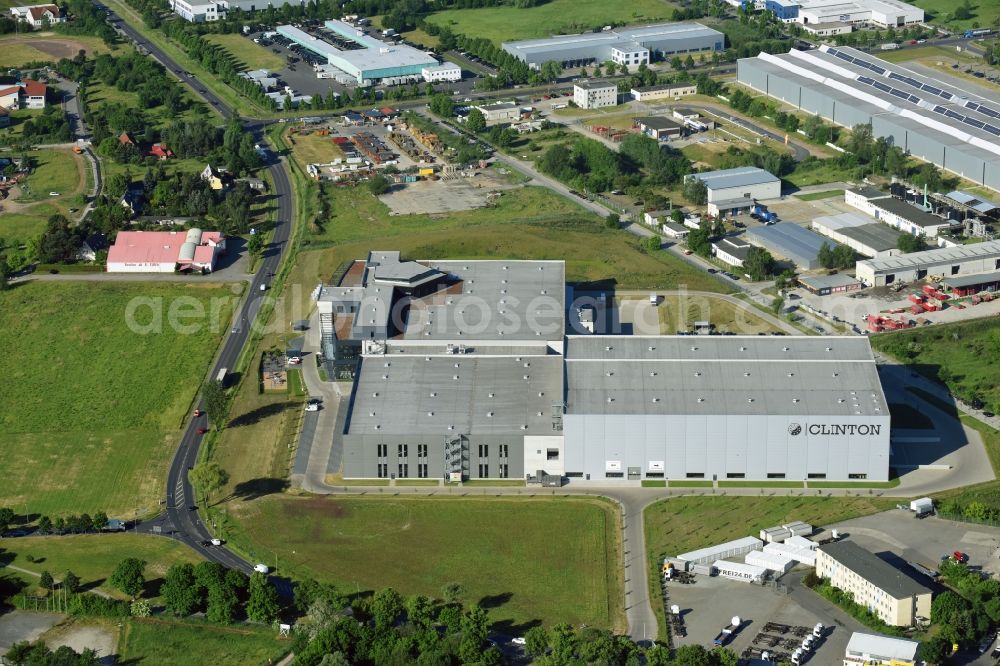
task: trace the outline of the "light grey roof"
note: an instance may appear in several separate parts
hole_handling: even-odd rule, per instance
[[[840,273],[830,275],[808,276],[799,276],[798,281],[814,290],[818,291],[825,288],[836,288],[855,284],[859,284],[858,280],[846,274]]]
[[[724,238],[719,241],[713,243],[713,247],[741,260],[745,259],[752,245],[737,238]]]
[[[876,188],[868,186],[852,188],[847,191],[863,197],[866,199],[870,199],[890,197],[891,195]]]
[[[621,45],[632,45],[671,40],[685,40],[695,38],[723,38],[722,33],[698,23],[661,23],[652,25],[618,28],[613,30],[572,35],[560,35],[539,39],[504,42],[503,47],[526,53],[537,51],[544,52],[554,47],[573,45],[581,47],[596,46],[611,47]]]
[[[948,277],[942,278],[942,283],[953,288],[960,288],[973,286],[990,283],[1000,282],[1000,271],[987,273],[977,274],[964,276]]]
[[[780,182],[779,178],[764,170],[756,167],[739,167],[735,168],[694,174],[691,176],[703,181],[709,189],[722,189],[761,184],[771,182]]]
[[[746,232],[746,237],[749,241],[766,247],[777,254],[792,260],[798,264],[811,268],[815,268],[819,251],[823,244],[829,242],[826,238],[798,224],[786,222],[753,228]]]
[[[348,429],[349,434],[422,434],[446,436],[464,434],[511,434],[520,436],[552,433],[552,405],[562,402],[562,358],[556,355],[491,357],[470,355],[394,355],[363,357],[358,377]]]
[[[403,67],[417,67],[438,65],[438,61],[424,52],[404,44],[389,44],[364,35],[358,35],[357,30],[339,21],[326,21],[325,26],[329,29],[353,40],[366,48],[351,50],[342,50],[327,42],[291,25],[280,25],[275,30],[283,36],[328,59],[330,63],[340,67],[346,65],[363,72]]]
[[[824,415],[888,415],[888,409],[867,338],[856,337],[686,336],[572,336],[566,340],[567,414],[591,414]]]
[[[912,661],[916,660],[916,653],[920,642],[910,640],[858,632],[853,632],[846,649],[849,654],[862,656],[867,655],[874,659],[886,662],[893,660]]]
[[[404,339],[445,340],[458,343],[479,340],[507,341],[520,340],[542,341],[560,339],[563,334],[565,291],[564,262],[558,261],[465,260],[461,261],[427,261],[421,262],[461,283],[460,288],[411,301],[408,321],[403,334]]]
[[[864,260],[857,265],[865,265],[875,272],[921,267],[927,265],[952,261],[958,261],[993,256],[1000,257],[1000,241],[987,241],[987,242],[943,248],[939,248],[902,255]]]
[[[696,88],[696,83],[692,81],[689,82],[683,82],[640,87],[630,89],[634,92],[646,93],[651,92],[668,91],[678,89]]]
[[[871,217],[852,212],[848,212],[829,216],[823,216],[815,218],[813,222],[814,227],[820,226],[828,230],[841,232],[848,227],[855,227],[867,225],[872,223]]]
[[[643,117],[635,118],[635,121],[646,127],[657,130],[668,129],[679,129],[683,126],[675,121],[665,117],[659,116],[653,116],[649,117]]]
[[[852,541],[841,541],[818,546],[818,550],[828,555],[840,564],[882,590],[891,597],[901,599],[915,595],[930,594],[931,591],[877,556]]]
[[[954,224],[955,222],[947,220],[918,208],[904,201],[893,198],[887,198],[876,201],[871,205],[899,216],[914,224],[923,228],[934,227]]]
[[[690,229],[681,224],[671,221],[663,222],[663,226],[672,231],[676,233],[687,233],[691,231]]]
[[[473,107],[484,111],[513,109],[519,106],[513,102],[496,102],[495,103],[476,105],[478,106]]]
[[[982,197],[964,191],[956,190],[945,195],[954,201],[984,213],[1000,208],[1000,205]]]
[[[573,82],[575,87],[587,90],[601,90],[609,88],[617,89],[617,85],[615,82],[599,79],[600,80],[584,79],[580,79]]]
[[[838,232],[861,243],[877,252],[882,252],[897,248],[900,231],[882,223],[870,223],[864,225],[841,228]]]

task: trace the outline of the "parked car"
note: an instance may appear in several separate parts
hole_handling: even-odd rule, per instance
[[[315,412],[319,411],[320,406],[318,403],[314,403],[310,402],[305,406],[305,411],[310,412]]]
[[[199,426],[196,430],[197,434],[202,435],[204,435],[208,430],[207,428],[203,426]]]
[[[211,545],[215,546],[219,546],[223,545],[223,541],[222,540],[217,538],[213,538],[212,540],[211,538]]]
[[[952,554],[952,558],[956,561],[963,564],[969,562],[969,556],[965,553],[960,551],[956,551]]]
[[[983,414],[984,417],[991,418],[995,416],[996,415],[992,412],[988,411],[984,411]]]
[[[269,569],[267,565],[259,563],[254,566],[254,571],[264,574],[269,574]]]

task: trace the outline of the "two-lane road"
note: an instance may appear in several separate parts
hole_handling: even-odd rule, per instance
[[[187,423],[169,469],[166,484],[166,511],[161,516],[139,525],[137,529],[149,531],[157,525],[163,532],[187,544],[207,559],[247,572],[252,571],[252,563],[247,562],[224,547],[202,546],[213,537],[197,510],[197,497],[186,472],[198,462],[202,436],[197,429],[209,427],[205,417],[191,417]],[[249,284],[249,291],[241,303],[231,331],[227,335],[209,375],[214,379],[222,368],[233,370],[241,352],[250,338],[260,309],[270,292],[271,281],[282,265],[292,228],[293,209],[292,190],[283,160],[275,157],[268,167],[276,196],[277,214],[271,243],[265,248],[263,260]],[[234,113],[214,93],[190,75],[161,49],[119,17],[109,8],[109,19],[130,39],[143,48],[181,81],[191,87],[192,91],[226,119]],[[246,121],[243,129],[253,135],[256,143],[264,143],[266,123],[261,121]]]

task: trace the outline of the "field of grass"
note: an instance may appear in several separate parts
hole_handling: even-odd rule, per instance
[[[802,166],[801,162],[791,173],[783,177],[783,181],[797,187],[805,187],[838,181],[851,179],[849,172],[828,159],[820,162]]]
[[[442,11],[431,15],[427,20],[442,27],[448,27],[457,33],[489,39],[499,46],[502,41],[508,40],[546,37],[553,34],[570,34],[584,32],[612,23],[638,24],[670,19],[675,6],[661,0],[632,0],[626,3],[609,3],[602,0],[553,0],[533,8],[526,9],[509,6],[475,9],[462,9]]]
[[[46,217],[36,214],[29,209],[29,213],[5,213],[0,216],[0,241],[5,246],[17,246],[41,235],[46,227]]]
[[[1000,321],[997,317],[881,334],[872,336],[872,347],[879,351],[886,353],[911,366],[918,372],[948,385],[953,394],[968,401],[978,396],[995,412],[1000,410],[1000,376],[994,363],[983,363],[983,359],[994,359],[1000,352]]]
[[[210,34],[205,37],[207,41],[220,45],[248,70],[261,69],[272,70],[281,70],[286,63],[283,58],[249,39],[238,34]]]
[[[116,597],[127,598],[106,583],[118,562],[127,557],[135,557],[147,562],[145,577],[147,581],[146,596],[155,595],[168,568],[173,564],[183,562],[198,563],[201,559],[194,550],[179,542],[163,537],[125,533],[121,534],[30,537],[3,540],[3,558],[7,563],[38,574],[47,570],[58,580],[70,569],[80,578],[84,589],[98,588]],[[12,572],[31,584],[37,584],[38,579],[19,572]],[[30,555],[35,561],[27,560]]]
[[[322,136],[318,133],[306,134],[296,134],[287,136],[286,140],[292,147],[292,154],[304,172],[307,164],[323,164],[331,162],[336,159],[345,157],[343,152],[332,140],[331,136]]]
[[[710,488],[713,486],[713,482],[709,480],[669,480],[669,486],[673,488]]]
[[[666,295],[658,307],[658,311],[662,333],[672,334],[679,330],[693,330],[695,321],[708,321],[714,324],[719,331],[726,331],[742,334],[754,335],[760,332],[768,333],[783,330],[764,320],[750,304],[741,306],[724,299],[698,295],[690,295],[682,297],[678,295]]]
[[[141,512],[156,510],[166,467],[179,435],[179,427],[202,380],[223,331],[227,330],[233,295],[230,289],[214,285],[44,283],[30,281],[0,293],[0,346],[13,351],[0,360],[0,371],[6,379],[0,386],[0,450],[5,461],[4,496],[6,505],[26,504],[30,513],[57,514],[103,510],[113,517],[132,517],[137,508]],[[136,324],[155,324],[152,311],[163,312],[161,331],[148,334],[133,332],[127,323],[131,306]],[[210,318],[177,318],[200,308],[207,313],[217,310],[219,325],[213,329]],[[178,323],[197,327],[186,334],[171,325],[171,307]]]
[[[277,663],[290,649],[289,640],[277,638],[277,631],[269,627],[224,627],[198,623],[148,618],[129,618],[121,629],[118,645],[118,656],[121,663],[138,665],[167,664],[174,666],[201,666],[206,663],[215,666],[242,666],[246,664]]]
[[[296,578],[312,576],[339,584],[345,592],[373,590],[391,585],[405,595],[416,594],[439,597],[444,584],[457,581],[466,589],[463,601],[488,607],[491,620],[519,625],[541,621],[548,625],[560,622],[623,629],[621,566],[618,556],[618,514],[612,505],[597,500],[566,498],[544,499],[400,498],[303,498],[274,496],[228,505],[235,527],[228,540],[260,561],[273,563],[277,557],[278,573]]]
[[[647,565],[651,572],[657,569],[659,561],[666,556],[671,556],[749,535],[756,536],[760,529],[796,520],[822,526],[885,510],[895,506],[893,501],[874,498],[812,497],[682,497],[663,500],[647,507],[644,513],[644,525],[647,554]],[[665,631],[662,604],[654,603],[653,608],[659,620],[661,638]],[[659,592],[657,575],[650,575],[650,598],[658,598]]]
[[[22,187],[22,195],[16,199],[16,203],[28,203],[42,201],[56,204],[69,195],[82,191],[85,165],[82,157],[74,155],[70,150],[53,149],[28,152],[37,165]],[[50,196],[50,192],[59,192],[57,197]]]
[[[798,194],[794,196],[803,201],[811,201],[822,200],[836,197],[840,197],[844,195],[844,190],[840,189],[830,190],[810,193],[806,194]]]
[[[566,259],[566,280],[573,282],[615,282],[619,288],[674,288],[685,284],[688,290],[723,291],[725,285],[664,251],[648,253],[634,236],[622,230],[608,230],[597,216],[582,210],[573,203],[542,188],[527,187],[504,191],[497,207],[456,212],[446,216],[412,215],[389,216],[389,209],[364,188],[331,188],[332,215],[322,228],[306,236],[308,241],[325,244],[336,243],[319,263],[322,279],[329,279],[329,272],[347,260],[364,257],[369,250],[391,247],[412,258],[479,259],[506,257],[514,259]],[[308,292],[316,282],[317,274],[304,273],[301,278]]]
[[[81,48],[91,55],[113,52],[103,41],[95,37],[80,35],[69,36],[49,32],[27,33],[0,36],[0,52],[4,53],[4,66],[19,67],[32,62],[56,62],[64,57],[73,58]]]
[[[402,33],[403,38],[411,42],[422,45],[428,48],[436,48],[440,42],[439,37],[430,35],[425,31],[419,28],[409,32]]]
[[[953,16],[956,9],[963,4],[963,0],[914,0],[913,4],[925,10],[925,18],[926,22],[943,24],[952,29],[967,29],[972,27],[974,23],[980,26],[993,26],[993,21],[1000,17],[1000,5],[994,0],[973,0],[971,18],[964,20],[954,20]]]

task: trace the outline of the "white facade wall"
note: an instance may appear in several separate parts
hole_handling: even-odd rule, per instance
[[[565,461],[564,438],[560,436],[525,436],[523,445],[524,457],[524,467],[525,473],[534,475],[537,470],[542,470],[551,475],[563,475],[565,471]],[[551,451],[555,451],[557,456],[554,460],[549,457]]]
[[[845,203],[864,212],[873,217],[875,216],[875,207],[874,203],[880,199],[869,199],[864,196],[850,190],[845,190]]]
[[[110,273],[173,273],[175,269],[176,264],[171,262],[108,262],[106,271]]]
[[[186,20],[193,22],[213,22],[219,20],[220,16],[220,12],[217,3],[213,2],[188,2],[188,0],[174,0],[173,5],[173,11]]]
[[[758,583],[762,581],[767,572],[766,568],[743,563],[729,562],[720,560],[713,563],[713,566],[719,576],[743,582],[754,583]]]
[[[742,198],[759,199],[757,200],[780,198],[781,192],[781,184],[779,179],[765,183],[715,189],[708,185],[707,199],[708,203]]]
[[[422,70],[422,76],[426,82],[450,82],[462,80],[462,72],[461,68],[453,63],[443,63],[435,67],[427,67]]]
[[[696,94],[698,88],[694,85],[689,86],[679,86],[666,89],[649,91],[643,91],[636,89],[631,89],[631,94],[634,100],[643,102],[664,99],[676,99],[686,96]]]
[[[704,478],[761,480],[779,478],[794,480],[814,479],[847,480],[858,474],[869,480],[888,481],[889,445],[889,416],[763,415],[681,415],[578,414],[571,410],[564,417],[567,473],[581,473],[593,480],[606,479],[609,472],[627,475],[636,468],[644,479],[649,472],[660,473],[666,479]],[[865,435],[832,435],[810,434],[811,429],[818,431],[821,424],[851,424],[876,426],[877,433]]]
[[[631,68],[637,68],[641,64],[649,64],[650,60],[650,53],[648,49],[642,48],[629,49],[625,48],[612,48],[612,61],[619,65],[625,65]]]
[[[775,553],[771,553],[760,551],[754,551],[749,553],[745,557],[745,563],[749,565],[760,567],[781,574],[785,573],[795,566],[795,561],[786,556]]]
[[[578,107],[586,109],[614,106],[617,104],[617,86],[611,85],[600,87],[595,87],[574,85],[574,102]]]

